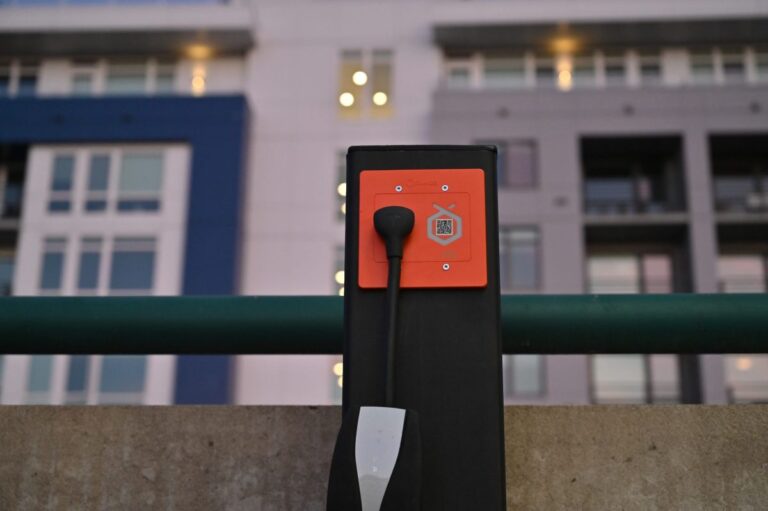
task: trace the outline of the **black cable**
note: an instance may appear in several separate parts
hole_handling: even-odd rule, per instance
[[[397,206],[389,206],[377,210],[374,214],[374,225],[377,232],[385,242],[388,264],[388,273],[386,297],[386,343],[387,351],[385,381],[385,406],[393,408],[395,400],[395,365],[397,330],[397,325],[401,264],[405,238],[411,233],[414,223],[414,212],[408,208]]]
[[[386,336],[387,349],[385,391],[385,405],[393,408],[395,399],[395,362],[397,330],[397,323],[401,266],[401,257],[392,257],[388,259],[388,277],[386,297],[387,309],[386,308],[387,320],[387,338]]]

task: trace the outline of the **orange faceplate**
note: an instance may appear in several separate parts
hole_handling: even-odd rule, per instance
[[[360,175],[359,250],[359,287],[364,288],[386,288],[388,268],[384,244],[374,229],[373,216],[376,209],[397,204],[412,209],[415,215],[414,229],[405,244],[401,277],[401,288],[481,287],[487,284],[485,201],[485,178],[482,169],[441,169],[437,170],[408,170],[362,171]]]

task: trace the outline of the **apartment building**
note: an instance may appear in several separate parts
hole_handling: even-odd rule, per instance
[[[22,295],[227,294],[343,294],[344,158],[346,147],[357,144],[482,143],[498,146],[502,288],[508,293],[766,292],[768,257],[768,3],[742,0],[625,3],[605,1],[368,1],[0,0],[0,97],[0,183],[0,292]],[[154,357],[122,358],[4,357],[1,402],[144,402],[331,403],[339,400],[344,371],[339,356]],[[734,356],[509,356],[504,359],[506,400],[520,403],[747,402],[768,400],[768,358]]]

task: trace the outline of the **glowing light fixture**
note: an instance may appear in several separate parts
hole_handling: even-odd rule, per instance
[[[567,53],[571,54],[577,51],[579,44],[575,39],[568,37],[560,37],[553,40],[551,45],[552,49],[555,53]]]
[[[342,388],[343,386],[343,376],[339,376],[337,380],[337,384],[339,388]]]
[[[749,357],[739,357],[736,361],[736,366],[739,371],[749,371],[753,365],[753,360]]]
[[[343,270],[341,270],[336,272],[334,277],[336,282],[339,284],[344,284],[345,275]]]
[[[366,84],[368,80],[368,75],[364,71],[360,70],[353,73],[352,77],[353,83],[358,86],[362,86]]]
[[[345,290],[343,286],[339,289],[338,294],[340,296],[344,296]]]
[[[213,52],[211,47],[207,45],[203,44],[193,44],[188,47],[186,52],[189,57],[196,60],[204,60],[210,58]]]
[[[337,362],[333,367],[333,374],[337,376],[342,376],[343,374],[343,363],[341,362]]]
[[[339,103],[344,107],[350,107],[354,104],[355,100],[355,98],[353,94],[349,92],[343,92],[339,97]]]
[[[341,182],[337,187],[337,191],[340,196],[345,197],[346,195],[346,182]]]
[[[340,209],[342,214],[346,214],[346,203],[342,203],[340,207]]]
[[[207,76],[206,66],[202,63],[197,63],[193,68],[192,72],[191,87],[191,91],[194,96],[200,96],[204,94],[206,90],[206,74]]]
[[[372,99],[374,104],[378,106],[383,106],[387,104],[388,98],[387,94],[383,92],[375,92]]]
[[[573,85],[573,73],[572,75],[573,63],[572,58],[568,55],[561,55],[557,60],[556,66],[557,70],[557,84],[559,89],[566,91],[571,89]]]

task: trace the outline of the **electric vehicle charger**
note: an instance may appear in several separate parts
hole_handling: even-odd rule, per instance
[[[397,323],[401,266],[404,242],[413,229],[414,215],[412,210],[397,205],[378,209],[374,215],[374,227],[385,243],[388,263],[388,278],[386,294],[387,315],[386,340],[387,353],[386,358],[385,406],[364,406],[349,410],[343,420],[332,459],[327,502],[327,511],[418,511],[421,507],[421,444],[418,415],[415,411],[398,408],[395,394]]]

